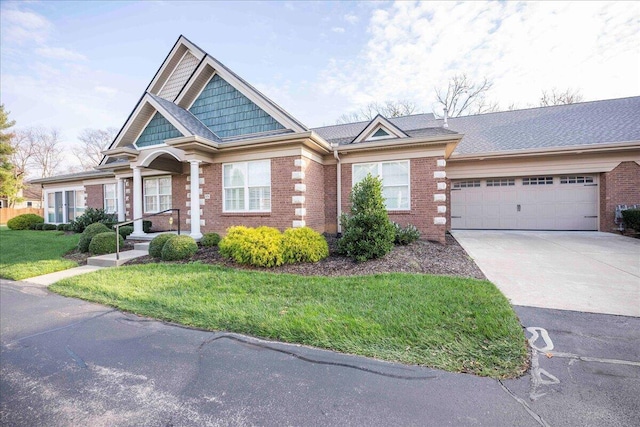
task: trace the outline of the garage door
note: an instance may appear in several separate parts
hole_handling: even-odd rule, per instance
[[[451,197],[451,223],[453,229],[509,229],[532,230],[598,230],[598,189],[597,176],[585,175],[564,175],[562,176],[538,176],[486,179],[452,180]]]

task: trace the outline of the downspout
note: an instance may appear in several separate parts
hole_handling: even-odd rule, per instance
[[[339,238],[341,235],[341,223],[340,221],[342,213],[341,203],[341,167],[339,155],[338,150],[338,143],[331,143],[331,147],[333,151],[334,157],[336,160],[336,170],[337,200],[337,234]]]

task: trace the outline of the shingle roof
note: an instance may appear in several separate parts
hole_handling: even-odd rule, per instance
[[[28,182],[31,184],[36,183],[38,184],[43,183],[63,181],[67,181],[86,178],[94,178],[102,176],[107,177],[113,176],[113,172],[100,170],[92,170],[75,173],[67,174],[44,178],[34,179]]]
[[[218,142],[222,140],[206,126],[196,118],[192,113],[173,103],[151,93],[147,93],[157,102],[170,114],[194,135],[203,137],[210,140]]]
[[[421,136],[431,133],[436,134],[456,133],[440,127],[432,113],[421,114],[391,118],[387,119],[410,136]],[[311,129],[322,137],[328,142],[335,142],[341,144],[345,144],[349,143],[366,128],[370,121],[359,122],[346,124],[327,126]],[[422,133],[417,132],[419,129]],[[435,130],[432,129],[439,128]]]
[[[527,109],[453,118],[448,119],[449,128],[465,135],[458,145],[455,154],[471,154],[519,150],[552,148],[632,141],[640,141],[640,97],[625,98],[578,103],[567,105]],[[441,126],[443,120],[437,120]]]

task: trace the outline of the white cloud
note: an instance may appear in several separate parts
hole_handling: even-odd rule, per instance
[[[115,88],[110,87],[106,86],[95,86],[94,89],[95,92],[111,97],[117,94],[118,90]]]
[[[429,111],[434,103],[434,87],[443,87],[453,74],[465,72],[471,79],[480,80],[486,76],[495,83],[490,95],[504,107],[513,102],[523,106],[529,104],[536,105],[542,89],[579,88],[588,100],[636,95],[640,93],[640,7],[639,3],[592,2],[588,3],[558,2],[515,3],[511,2],[417,2],[398,2],[389,7],[376,9],[372,12],[368,28],[370,38],[357,59],[331,61],[320,77],[325,93],[346,96],[354,109],[371,101],[410,99]]]
[[[48,37],[52,29],[52,25],[47,19],[40,15],[30,11],[26,11],[15,9],[8,7],[2,7],[0,15],[0,26],[3,45],[8,44],[21,44],[29,42],[41,43]]]
[[[72,61],[83,61],[87,59],[86,56],[68,49],[63,48],[47,47],[43,47],[35,49],[36,54],[46,58],[63,60]]]
[[[344,20],[353,25],[354,25],[359,22],[359,17],[356,15],[352,14],[348,14],[344,16]]]
[[[333,32],[338,33],[344,33],[345,31],[345,29],[341,27],[334,27],[330,30]]]

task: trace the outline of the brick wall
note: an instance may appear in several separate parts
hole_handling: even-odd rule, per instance
[[[411,207],[410,211],[389,211],[389,218],[403,226],[411,224],[417,227],[421,234],[421,238],[445,243],[446,224],[440,225],[434,225],[434,218],[447,216],[445,214],[438,214],[437,205],[445,205],[446,202],[434,202],[434,194],[438,193],[445,194],[444,190],[437,190],[437,181],[434,177],[434,172],[444,170],[444,167],[437,167],[437,161],[443,158],[430,157],[410,160],[410,167],[411,175],[410,179]],[[349,195],[352,185],[352,164],[343,164],[342,169],[342,212],[348,212],[350,208]],[[441,182],[446,182],[442,178]]]
[[[85,185],[86,207],[97,209],[104,209],[104,203],[103,184],[98,184],[96,185]]]
[[[323,165],[317,163],[309,159],[305,159],[306,166],[304,168],[305,175],[304,182],[306,186],[305,197],[305,204],[306,214],[304,219],[307,226],[320,233],[324,233],[326,225],[325,214],[325,198],[324,193],[327,189],[325,178],[325,171]],[[335,196],[335,185],[333,193]]]
[[[621,204],[640,204],[640,165],[632,161],[622,162],[615,168],[612,171],[600,174],[600,231],[609,232],[617,230],[617,226],[614,221],[616,205]]]
[[[337,232],[337,181],[337,165],[326,165],[324,168],[324,208],[325,226],[324,228],[326,233],[335,235]],[[344,183],[344,176],[341,181]]]

